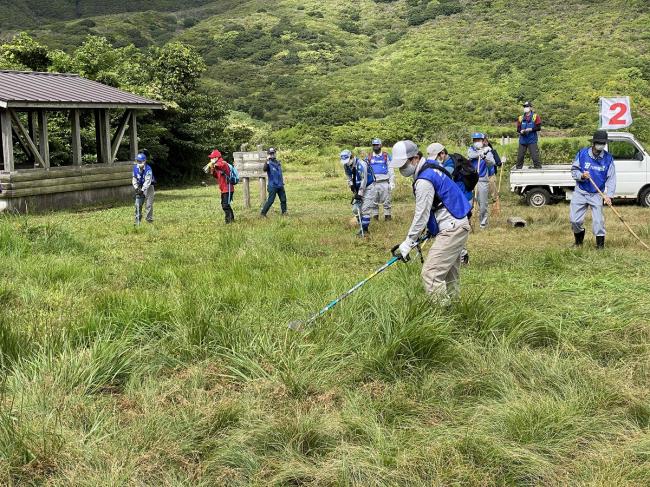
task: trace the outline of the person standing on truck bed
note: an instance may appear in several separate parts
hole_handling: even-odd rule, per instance
[[[592,211],[592,226],[593,232],[596,237],[596,245],[598,249],[603,249],[605,244],[605,224],[603,212],[603,203],[610,204],[616,189],[616,174],[614,161],[612,155],[605,150],[608,140],[608,133],[603,130],[597,130],[593,135],[591,147],[582,148],[576,156],[571,168],[572,177],[577,181],[570,205],[570,219],[575,239],[574,246],[579,247],[583,245],[585,234],[583,224],[588,206]],[[605,194],[605,199],[602,198],[590,180]]]
[[[524,114],[519,116],[517,122],[517,131],[519,134],[519,145],[516,166],[517,169],[522,169],[525,155],[529,151],[532,159],[534,168],[542,168],[539,156],[538,143],[538,133],[541,129],[541,119],[539,115],[534,112],[531,102],[525,102],[523,106],[524,108]]]

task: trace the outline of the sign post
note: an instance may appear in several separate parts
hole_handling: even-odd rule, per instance
[[[256,152],[236,152],[233,154],[234,164],[239,174],[243,184],[244,204],[245,208],[251,208],[250,195],[250,179],[258,179],[259,183],[259,192],[262,205],[266,198],[266,174],[263,169],[265,163],[267,159],[267,153],[261,150]]]
[[[610,130],[617,129],[622,129],[628,127],[633,123],[632,119],[630,101],[630,97],[616,97],[610,98],[600,97],[600,129]]]

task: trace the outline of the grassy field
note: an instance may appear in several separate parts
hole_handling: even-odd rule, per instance
[[[400,177],[394,222],[371,225],[372,238],[360,243],[349,225],[349,197],[341,171],[334,163],[310,167],[289,166],[287,174],[290,217],[280,218],[277,204],[265,221],[236,201],[236,224],[225,227],[214,186],[159,191],[156,197],[156,224],[133,229],[131,205],[109,206],[43,215],[0,217],[0,485],[201,485],[373,485],[648,485],[650,481],[650,257],[608,211],[608,249],[596,252],[592,235],[583,250],[572,250],[566,202],[534,211],[509,196],[489,230],[470,236],[471,264],[462,270],[462,299],[446,310],[431,305],[422,293],[419,262],[396,265],[339,306],[304,335],[288,331],[287,322],[309,315],[389,259],[388,248],[402,241],[413,212],[409,183]],[[623,204],[620,210],[647,242],[650,238],[650,210]],[[514,230],[504,223],[510,215],[525,216],[530,226]]]

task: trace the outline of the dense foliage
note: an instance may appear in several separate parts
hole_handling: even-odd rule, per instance
[[[219,144],[227,154],[251,135],[243,131],[236,134],[241,140],[230,139],[226,130],[228,110],[223,100],[197,91],[197,81],[206,68],[203,60],[192,47],[176,41],[142,51],[131,45],[120,48],[113,47],[105,38],[90,36],[76,49],[70,53],[48,49],[23,33],[0,47],[0,67],[16,69],[77,73],[90,79],[166,102],[165,110],[146,115],[141,121],[139,146],[148,148],[157,164],[157,174],[162,181],[169,176],[176,178],[191,176],[199,171],[198,161],[203,161],[211,148]],[[71,157],[69,125],[64,114],[51,115],[51,162],[56,165],[69,163]],[[95,160],[95,138],[93,121],[90,113],[84,112],[82,120],[82,141],[85,157],[88,162]],[[117,157],[127,157],[126,146]],[[113,113],[116,124],[122,113]]]
[[[42,44],[72,53],[89,34],[103,36],[120,49],[133,44],[141,50],[179,40],[195,49],[205,60],[206,68],[197,83],[198,92],[228,100],[233,109],[267,125],[271,132],[262,141],[287,146],[317,146],[366,145],[371,137],[380,136],[389,143],[404,137],[464,144],[468,133],[478,128],[494,135],[514,135],[514,122],[523,100],[532,100],[544,121],[545,135],[585,136],[597,126],[599,96],[629,95],[635,120],[632,131],[648,144],[650,140],[650,38],[647,27],[650,20],[650,8],[645,0],[538,0],[525,7],[513,0],[402,0],[316,1],[280,0],[272,5],[261,0],[231,1],[182,2],[174,13],[164,1],[148,2],[149,11],[142,12],[138,3],[128,4],[133,11],[40,25],[31,31]]]

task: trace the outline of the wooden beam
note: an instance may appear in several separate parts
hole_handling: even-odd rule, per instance
[[[0,112],[0,126],[2,142],[3,168],[5,172],[14,172],[14,160],[13,143],[11,119],[8,110],[1,109]]]
[[[97,163],[101,163],[103,161],[101,151],[102,147],[100,139],[101,127],[100,128],[101,122],[100,110],[96,109],[93,113],[94,117],[95,135],[95,144],[97,159]]]
[[[9,111],[10,118],[13,122],[15,127],[18,131],[18,132],[26,142],[29,149],[34,156],[36,161],[44,168],[50,166],[45,166],[45,163],[38,149],[30,137],[25,127],[23,126],[14,110],[9,108]]]
[[[131,120],[129,126],[130,152],[130,160],[134,161],[136,156],[138,152],[138,143],[137,120],[136,110],[131,110]]]
[[[101,109],[99,118],[100,118],[100,140],[102,160],[103,163],[111,164],[113,161],[111,157],[111,148],[110,125],[109,111],[106,109]]]
[[[111,145],[111,162],[115,161],[117,157],[117,153],[122,141],[128,124],[131,119],[131,113],[127,110],[124,114],[120,121],[118,128],[112,140]]]
[[[39,143],[40,155],[42,160],[38,162],[44,163],[44,168],[50,168],[49,138],[48,129],[48,115],[46,110],[40,109],[38,112]]]
[[[29,149],[26,144],[21,138],[15,127],[12,127],[12,130],[14,138],[18,143],[23,152],[27,155],[29,161],[36,163],[35,159],[33,155]]]
[[[73,165],[78,166],[82,166],[82,146],[81,141],[80,118],[80,110],[76,109],[72,109],[70,113],[71,127],[72,143],[72,147]]]

